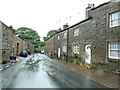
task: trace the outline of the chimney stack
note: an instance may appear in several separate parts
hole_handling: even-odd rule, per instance
[[[63,30],[69,27],[69,26],[67,22],[64,26],[63,24]]]
[[[94,4],[88,4],[88,7],[86,9],[86,18],[92,17],[91,16],[90,10],[93,8],[95,8]]]
[[[58,30],[61,31],[63,29],[59,28]]]

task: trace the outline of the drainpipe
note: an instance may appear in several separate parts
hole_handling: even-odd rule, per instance
[[[54,43],[53,41],[54,45],[54,58],[56,58],[56,54],[55,47],[55,35],[53,36],[54,38]]]
[[[66,61],[67,63],[68,59],[68,53],[69,49],[68,51],[69,45],[69,29],[68,27],[67,34],[67,48],[66,46],[67,50]]]

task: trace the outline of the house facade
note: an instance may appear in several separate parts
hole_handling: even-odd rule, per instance
[[[68,28],[58,32],[53,36],[55,40],[51,43],[54,43],[54,49],[59,59],[61,56],[61,60],[63,53],[60,51],[63,51],[67,53],[66,57],[68,61],[75,60],[76,60],[79,62],[90,64],[93,64],[97,66],[99,65],[101,68],[101,66],[106,68],[107,67],[111,68],[114,72],[114,70],[118,70],[119,66],[118,65],[120,61],[120,20],[120,11],[119,4],[120,6],[120,1],[116,2],[109,2],[102,4],[97,7],[96,7],[89,9],[89,12],[87,12],[86,19]],[[64,39],[64,32],[67,32],[67,39]],[[49,41],[48,39],[47,43]],[[63,50],[61,49],[64,48]],[[46,49],[47,51],[47,48]]]
[[[30,42],[26,42],[28,43],[28,47],[27,45],[29,51],[31,51],[31,53],[34,53],[34,45]]]
[[[21,51],[25,50],[29,50],[33,52],[34,52],[34,45],[31,43],[27,41],[26,41],[20,37],[16,36],[15,34],[15,30],[11,27],[9,27],[2,22],[0,20],[0,62],[1,64],[3,60],[4,61],[8,60],[6,61],[10,60],[10,56],[19,56]]]
[[[1,57],[2,60],[8,60],[9,58],[9,56],[11,56],[12,49],[13,35],[14,30],[10,27],[6,26],[4,23],[0,22],[1,26],[0,28],[1,30],[1,40],[0,44],[1,42],[1,47],[0,52],[2,53],[0,57]]]
[[[50,39],[45,42],[45,51],[46,55],[50,56],[51,51],[53,54],[55,50],[54,49],[55,45],[54,47],[54,37],[53,35]]]

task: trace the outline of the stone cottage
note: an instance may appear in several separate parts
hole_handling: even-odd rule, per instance
[[[119,5],[120,7],[120,1],[115,1],[117,2],[107,2],[102,4],[97,7],[94,7],[94,5],[91,5],[86,8],[86,19],[82,21],[77,23],[74,25],[62,30],[62,31],[57,32],[54,36],[47,41],[46,42],[47,46],[48,44],[47,42],[52,43],[54,44],[54,48],[57,57],[62,59],[63,54],[65,54],[62,52],[66,52],[66,57],[68,61],[75,60],[77,60],[77,62],[80,62],[94,65],[102,67],[106,69],[106,67],[110,68],[113,72],[114,71],[118,70],[119,67],[118,66],[120,58],[120,39],[119,41],[120,35],[120,10]],[[65,39],[64,40],[64,35],[68,37]],[[46,50],[48,49],[46,46]],[[53,38],[54,40],[51,40]],[[49,41],[50,39],[51,41]],[[68,34],[65,34],[66,33]]]
[[[33,52],[34,52],[34,45],[31,43],[23,39],[22,38],[15,35],[15,31],[11,26],[9,27],[2,22],[0,20],[0,62],[1,64],[3,60],[4,61],[8,60],[6,61],[10,60],[10,56],[19,56],[21,51],[25,50],[29,50]]]

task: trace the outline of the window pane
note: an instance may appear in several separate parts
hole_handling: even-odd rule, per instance
[[[118,12],[112,13],[110,16],[110,26],[116,26],[120,25],[120,11]]]
[[[112,58],[116,58],[116,59],[120,58],[120,42],[111,42],[113,43],[109,43],[109,48],[110,46],[109,50],[110,48],[109,53],[109,57]]]
[[[117,12],[113,14],[112,15],[112,20],[118,19],[118,12]]]

